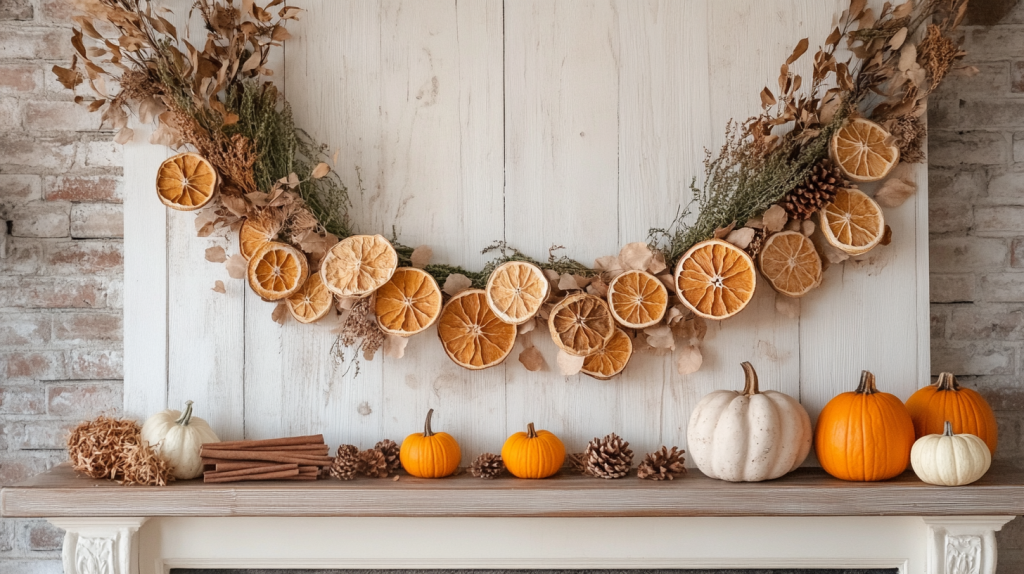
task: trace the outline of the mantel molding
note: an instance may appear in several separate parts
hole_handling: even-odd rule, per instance
[[[48,522],[66,531],[62,549],[62,559],[65,574],[138,574],[138,546],[136,542],[137,532],[149,518],[139,517],[125,517],[121,518],[50,518]]]
[[[997,562],[995,533],[1016,516],[960,516],[958,517],[925,517],[924,521],[929,527],[928,570],[929,574],[995,574]]]

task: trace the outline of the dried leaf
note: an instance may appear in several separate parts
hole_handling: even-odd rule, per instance
[[[625,245],[620,251],[619,256],[619,260],[621,267],[625,270],[645,270],[650,264],[655,255],[646,243],[638,242],[634,242]]]
[[[816,226],[814,222],[810,220],[804,220],[802,223],[802,227],[801,232],[807,237],[811,237],[816,229]]]
[[[671,327],[667,325],[658,325],[646,328],[643,332],[645,333],[647,343],[653,348],[657,350],[673,350],[675,347],[675,339]]]
[[[576,290],[580,289],[575,277],[572,275],[567,273],[563,273],[559,278],[557,286],[559,290],[563,291]]]
[[[726,237],[736,226],[736,222],[734,221],[727,226],[716,229],[713,235],[715,239],[722,239]]]
[[[778,102],[768,87],[765,87],[760,94],[761,103],[763,108],[767,108],[773,106]]]
[[[805,38],[799,41],[793,52],[786,61],[786,65],[791,65],[801,57],[805,53],[808,48],[809,44],[808,38]]]
[[[312,172],[311,177],[315,179],[319,179],[324,177],[330,172],[331,168],[327,163],[321,162],[316,166]]]
[[[533,331],[537,327],[537,322],[535,318],[531,318],[518,326],[518,335],[522,336],[527,334]]]
[[[740,249],[746,249],[755,236],[755,229],[745,227],[732,231],[725,239],[727,242],[732,244]]]
[[[764,223],[762,217],[758,216],[750,219],[744,224],[744,227],[752,228],[758,230],[764,229]]]
[[[903,27],[895,34],[890,39],[888,44],[890,49],[895,50],[900,49],[907,37],[908,31],[907,27]]]
[[[237,196],[222,194],[220,197],[222,203],[234,216],[243,217],[248,213],[249,205],[244,198]]]
[[[586,288],[587,293],[604,299],[607,295],[608,285],[601,277],[595,277]]]
[[[420,245],[414,249],[410,257],[412,267],[423,269],[422,268],[429,264],[433,254],[432,248],[426,245]]]
[[[242,279],[246,277],[248,264],[245,258],[239,254],[235,254],[228,258],[225,265],[230,277],[234,279]]]
[[[528,371],[534,372],[543,370],[546,365],[546,363],[541,352],[536,347],[531,345],[523,350],[519,355],[518,359]],[[582,368],[582,361],[580,364],[580,368]]]
[[[905,72],[909,71],[916,64],[917,58],[917,50],[915,44],[907,44],[901,49],[898,67],[899,70]]]
[[[120,145],[126,144],[132,141],[134,137],[134,131],[130,128],[126,127],[122,127],[117,133],[114,139],[114,142]]]
[[[287,320],[289,314],[287,304],[283,302],[279,302],[273,311],[271,317],[274,322],[279,324],[284,325]]]
[[[882,184],[880,188],[876,191],[874,198],[877,203],[883,207],[892,208],[898,207],[902,204],[916,192],[916,184],[907,180],[895,178],[890,178]]]
[[[559,350],[556,361],[560,372],[563,376],[572,376],[578,374],[582,368],[585,358],[586,357],[578,357],[570,355],[563,350]]]
[[[664,253],[660,251],[655,253],[654,257],[648,265],[646,269],[649,273],[656,275],[666,270],[667,266]]]
[[[892,230],[889,225],[885,225],[884,233],[880,241],[880,245],[885,246],[889,245],[892,240]]]
[[[825,44],[831,46],[836,46],[842,37],[843,35],[838,26],[834,28],[834,29],[826,39]]]
[[[205,257],[207,261],[218,263],[225,262],[227,259],[224,248],[220,246],[213,246],[205,250]]]
[[[891,16],[895,19],[900,19],[911,15],[913,11],[913,0],[908,0],[894,9]],[[963,4],[966,6],[966,3]]]
[[[52,72],[56,75],[59,82],[67,89],[72,90],[84,81],[82,74],[73,69],[63,68],[56,65],[52,67]]]
[[[611,280],[624,272],[618,256],[604,256],[596,259],[594,266],[595,269],[602,272],[607,280]]]
[[[385,338],[383,345],[384,356],[399,359],[404,357],[405,350],[408,343],[408,338],[390,334],[388,334]]]
[[[775,307],[778,312],[792,319],[797,319],[800,315],[800,300],[798,299],[787,297],[776,293]]]
[[[688,375],[697,372],[702,365],[702,354],[700,348],[694,345],[688,345],[680,350],[676,359],[676,364],[677,372],[681,375]]]
[[[454,296],[472,286],[472,281],[463,274],[453,273],[448,276],[442,290],[450,296]]]
[[[216,280],[213,288],[211,289],[215,292],[223,294],[227,292],[224,283],[220,280]]]
[[[788,216],[784,208],[776,204],[770,207],[763,216],[764,229],[770,233],[781,231],[785,226],[788,220]]]

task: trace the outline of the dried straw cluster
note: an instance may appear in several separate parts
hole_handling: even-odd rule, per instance
[[[73,430],[67,441],[69,457],[74,469],[92,478],[106,478],[119,481],[123,484],[134,484],[164,486],[170,479],[170,465],[157,454],[141,437],[141,429],[135,421],[126,419],[117,419],[101,416],[92,421],[83,422]]]

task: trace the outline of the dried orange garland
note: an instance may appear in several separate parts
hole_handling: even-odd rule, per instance
[[[53,67],[59,81],[70,90],[86,82],[101,98],[82,102],[116,130],[118,143],[132,140],[128,112],[159,126],[151,141],[188,150],[165,161],[156,172],[157,198],[173,210],[197,211],[199,236],[227,230],[237,234],[239,253],[228,258],[219,247],[207,251],[208,260],[225,262],[232,277],[243,278],[263,300],[278,302],[273,319],[313,323],[342,312],[338,343],[357,346],[368,359],[378,350],[401,357],[407,338],[436,325],[443,350],[457,364],[472,371],[500,365],[523,339],[522,364],[532,371],[545,365],[529,334],[543,323],[559,351],[557,363],[563,375],[583,373],[603,381],[622,372],[635,352],[676,352],[678,373],[688,374],[700,367],[705,320],[722,320],[740,313],[752,300],[761,278],[783,298],[800,298],[819,286],[828,264],[866,254],[892,237],[880,206],[898,207],[916,188],[899,170],[900,161],[921,161],[925,100],[963,55],[956,34],[967,0],[927,0],[886,6],[876,15],[863,0],[853,0],[815,55],[809,87],[789,69],[809,49],[803,39],[779,70],[778,89],[761,91],[762,111],[742,124],[730,123],[724,148],[706,161],[703,188],[693,188],[699,209],[695,222],[683,223],[688,207],[669,230],[651,230],[650,242],[625,245],[618,255],[599,258],[591,268],[565,257],[539,262],[501,243],[491,247],[502,255],[479,273],[431,263],[429,247],[408,248],[382,236],[353,234],[348,226],[345,187],[322,156],[324,147],[306,139],[291,123],[290,108],[266,77],[270,52],[291,37],[284,25],[302,12],[277,0],[268,3],[197,0],[193,8],[205,21],[207,37],[202,50],[182,51],[176,29],[147,3],[97,0],[83,4],[71,42],[77,53],[70,68]],[[853,58],[843,63],[836,54],[843,39]],[[882,182],[871,196],[854,184]],[[927,38],[915,45],[916,33],[927,24]],[[114,27],[118,35],[105,38],[99,31]],[[97,87],[117,86],[112,96]]]

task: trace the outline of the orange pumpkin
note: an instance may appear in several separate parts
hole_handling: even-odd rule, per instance
[[[877,481],[892,478],[904,472],[909,464],[911,450],[915,440],[914,426],[907,408],[895,395],[877,391],[874,375],[864,370],[857,391],[843,393],[833,398],[820,413],[815,434],[816,453],[824,470],[836,478],[853,481]]]
[[[403,441],[400,451],[400,460],[403,467],[410,475],[422,478],[439,478],[448,476],[455,472],[461,460],[461,450],[456,440],[449,434],[442,432],[434,433],[431,428],[432,408],[427,414],[423,433],[415,433],[410,435]]]
[[[944,372],[939,375],[936,383],[919,389],[907,400],[906,405],[914,424],[917,438],[931,434],[943,434],[945,421],[952,422],[952,432],[956,434],[972,434],[982,439],[994,455],[997,444],[997,423],[992,409],[979,393],[971,389],[961,387],[952,373]]]
[[[527,432],[518,432],[509,437],[504,444],[501,452],[502,460],[510,473],[517,477],[533,479],[545,478],[556,474],[563,465],[565,458],[565,448],[561,440],[551,432],[544,430],[536,431],[532,422],[527,425]]]

